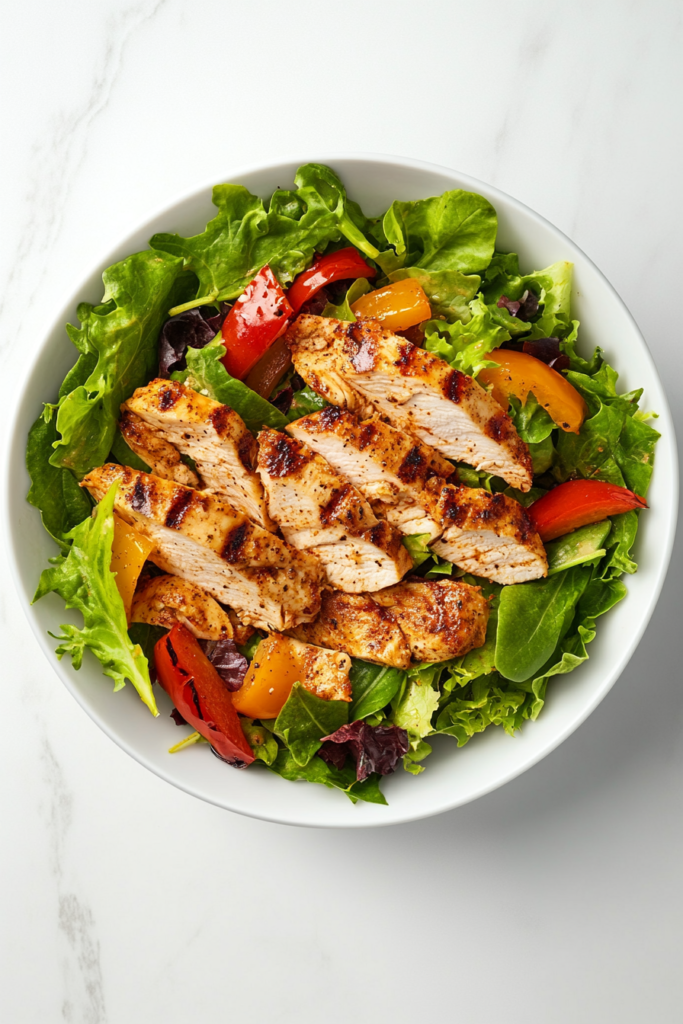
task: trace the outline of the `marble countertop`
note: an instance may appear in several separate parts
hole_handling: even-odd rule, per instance
[[[421,1017],[475,1024],[594,1024],[680,1021],[683,692],[679,655],[683,557],[679,542],[660,603],[640,647],[617,685],[585,725],[547,759],[501,790],[455,812],[415,824],[372,831],[299,830],[242,818],[190,798],[147,772],[104,737],[71,698],[34,642],[2,558],[0,613],[4,658],[2,768],[0,1019],[15,1024],[142,1024],[205,1020],[380,1022]],[[72,0],[67,6],[31,0],[4,10],[3,91],[1,378],[9,396],[58,307],[105,252],[149,215],[195,185],[224,179],[231,168],[268,159],[348,150],[402,154],[458,168],[521,199],[567,232],[605,272],[634,314],[648,341],[681,425],[680,241],[682,221],[682,18],[675,0],[638,4],[520,0],[326,3],[218,0]],[[9,401],[0,410],[5,435]]]

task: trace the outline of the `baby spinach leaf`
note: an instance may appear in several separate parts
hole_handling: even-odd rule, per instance
[[[406,678],[406,673],[400,669],[384,665],[377,665],[357,659],[352,659],[352,665],[349,676],[352,688],[352,702],[350,706],[350,720],[354,721],[365,718],[379,711],[391,702]]]
[[[225,352],[221,339],[217,338],[201,349],[188,348],[186,356],[188,369],[172,373],[172,379],[177,380],[198,392],[221,403],[229,406],[240,415],[249,429],[256,432],[266,425],[276,429],[282,429],[288,422],[287,418],[274,406],[251,389],[241,381],[231,377],[220,360]]]
[[[514,682],[526,681],[547,662],[570,625],[575,607],[589,580],[590,570],[577,567],[550,577],[503,588],[500,598],[496,639],[496,667],[502,676]]]
[[[406,254],[406,265],[432,271],[455,270],[467,274],[475,274],[487,267],[493,254],[497,229],[497,215],[491,204],[482,196],[462,190],[452,190],[438,196],[416,201],[395,201],[384,216],[382,227],[387,239],[398,255]]]
[[[68,609],[77,609],[83,614],[84,626],[63,625],[56,652],[59,659],[66,654],[70,654],[75,670],[80,668],[85,650],[90,649],[102,664],[104,673],[114,680],[114,689],[119,691],[130,680],[151,712],[158,715],[146,659],[139,645],[134,645],[129,638],[125,610],[110,567],[114,531],[113,508],[117,484],[113,484],[98,506],[95,517],[89,517],[65,536],[72,542],[67,555],[58,555],[52,567],[42,572],[34,602],[54,591],[62,597]]]
[[[79,329],[69,325],[66,330],[79,351],[97,359],[87,378],[60,399],[56,423],[59,434],[50,462],[54,467],[70,469],[78,479],[105,461],[114,440],[120,405],[136,388],[145,384],[155,372],[157,358],[157,336],[175,289],[182,266],[181,261],[165,254],[148,250],[131,256],[107,269],[103,275],[105,290],[102,306],[95,307],[85,302],[78,306]],[[73,372],[78,370],[80,359]]]
[[[270,770],[288,781],[304,781],[320,784],[343,791],[354,803],[359,800],[386,805],[387,802],[379,788],[379,780],[374,775],[360,784],[356,779],[355,765],[347,764],[343,769],[338,769],[315,756],[304,765],[300,765],[288,749],[280,749],[275,761],[268,766]]]
[[[57,439],[56,426],[52,418],[47,423],[42,414],[32,426],[28,436],[26,455],[26,464],[32,482],[26,500],[40,510],[43,526],[65,552],[69,543],[64,539],[71,529],[90,515],[92,505],[86,491],[81,488],[70,470],[53,466],[49,461],[53,451],[53,445]]]
[[[510,396],[510,403],[509,414],[521,439],[529,444],[537,444],[547,439],[555,428],[555,424],[547,412],[539,403],[533,392],[529,392],[524,404],[514,396]]]
[[[287,746],[298,765],[305,767],[321,746],[321,738],[333,733],[348,720],[348,702],[325,700],[309,692],[297,681],[276,720],[274,730]]]
[[[418,280],[429,300],[433,316],[444,317],[446,321],[453,322],[457,320],[468,323],[472,315],[469,304],[474,299],[482,279],[476,275],[465,275],[457,270],[427,270],[420,267],[410,267],[391,272],[388,276],[392,283],[409,278]]]

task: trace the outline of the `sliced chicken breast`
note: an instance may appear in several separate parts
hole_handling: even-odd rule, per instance
[[[480,588],[453,580],[429,581],[414,577],[374,595],[373,599],[391,611],[408,642],[412,656],[418,661],[439,662],[463,655],[484,644],[489,614],[489,603],[481,594]]]
[[[491,494],[483,489],[450,485],[435,479],[427,483],[424,493],[432,515],[442,528],[442,536],[430,546],[435,553],[473,574],[504,584],[515,584],[546,576],[548,567],[545,549],[528,513],[517,501],[501,493]]]
[[[204,487],[226,496],[230,503],[263,528],[273,532],[277,529],[268,516],[261,483],[255,470],[257,451],[255,438],[235,411],[179,383],[169,380],[156,379],[145,387],[137,389],[129,400],[122,405],[122,412],[132,412],[146,423],[158,436],[194,461]]]
[[[290,631],[295,637],[310,643],[345,652],[350,655],[367,661],[405,669],[410,665],[410,649],[407,641],[390,612],[378,604],[367,594],[347,594],[337,591],[324,591],[320,613],[311,623],[301,624]]]
[[[337,471],[348,479],[373,504],[373,509],[405,534],[429,534],[432,540],[441,532],[421,501],[421,496],[426,480],[435,474],[445,479],[455,471],[453,465],[431,448],[407,432],[396,429],[378,418],[362,421],[349,412],[336,406],[328,406],[321,411],[293,422],[287,428],[288,432],[324,457]]]
[[[287,541],[299,550],[314,551],[322,562],[329,585],[348,593],[377,590],[398,581],[412,566],[411,558],[401,541],[401,533],[385,521],[378,520],[368,502],[354,486],[337,474],[327,461],[302,442],[277,431],[266,429],[259,434],[258,467],[267,497],[269,514],[279,525]]]
[[[133,598],[131,621],[148,623],[170,629],[179,622],[186,626],[198,639],[217,640],[234,639],[234,629],[229,615],[211,595],[195,584],[175,576],[165,575],[150,577],[137,589]]]
[[[121,433],[131,450],[147,464],[155,475],[195,488],[199,486],[199,480],[197,474],[182,462],[179,451],[146,423],[143,419],[128,409],[123,408],[119,422]]]
[[[235,609],[242,622],[262,628],[283,630],[316,617],[320,606],[321,567],[315,556],[295,550],[279,538],[256,525],[218,494],[191,489],[160,478],[114,464],[106,464],[87,475],[81,483],[98,502],[114,482],[119,483],[114,506],[120,516],[151,539],[156,546],[149,558],[165,572],[185,579],[203,588],[218,601]]]
[[[301,314],[286,334],[296,370],[307,383],[332,403],[364,416],[376,410],[398,429],[408,431],[447,457],[500,476],[513,486],[525,492],[532,486],[532,468],[528,448],[518,435],[509,417],[492,397],[472,378],[449,366],[446,362],[387,330],[376,320],[360,320],[353,323]]]

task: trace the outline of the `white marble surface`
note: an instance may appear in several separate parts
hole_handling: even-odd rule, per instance
[[[304,831],[240,818],[189,798],[149,774],[104,737],[70,698],[34,643],[5,569],[0,577],[0,620],[4,651],[2,766],[0,1020],[13,1024],[136,1024],[231,1020],[386,1022],[420,1017],[480,1024],[590,1024],[680,1021],[683,685],[680,663],[681,550],[680,543],[658,610],[626,673],[592,718],[554,754],[512,784],[473,805],[430,821],[370,832]],[[451,2],[267,0],[73,0],[65,6],[26,0],[3,11],[1,380],[10,393],[54,312],[96,260],[147,215],[195,185],[224,178],[231,167],[282,156],[358,150],[403,154],[456,167],[519,197],[568,232],[608,275],[644,329],[681,425],[680,309],[682,20],[677,0],[630,3],[619,0]]]

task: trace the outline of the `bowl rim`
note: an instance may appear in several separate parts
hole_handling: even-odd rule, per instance
[[[484,181],[447,166],[397,155],[355,151],[317,154],[304,159],[300,154],[284,155],[279,159],[239,165],[228,170],[222,180],[239,182],[245,176],[311,162],[333,165],[345,162],[360,161],[446,175],[457,179],[457,186],[486,194],[495,203],[497,197],[552,233],[588,264],[625,313],[640,343],[644,357],[661,389],[662,399],[658,411],[661,434],[667,434],[671,447],[668,514],[657,575],[638,624],[621,656],[614,663],[583,708],[566,722],[542,747],[492,781],[481,785],[465,796],[442,800],[425,808],[424,812],[391,812],[391,807],[381,808],[387,815],[382,819],[335,822],[332,815],[319,822],[286,814],[278,815],[231,805],[229,798],[220,800],[173,776],[149,761],[145,754],[124,738],[88,702],[74,684],[65,666],[55,659],[54,648],[34,615],[15,548],[12,531],[11,482],[14,456],[18,443],[24,453],[26,440],[19,430],[20,414],[35,367],[49,347],[53,332],[65,324],[93,276],[93,272],[82,278],[58,314],[41,333],[43,340],[18,380],[5,438],[0,519],[2,524],[5,549],[13,582],[32,631],[53,669],[80,706],[107,736],[145,768],[184,792],[227,810],[274,823],[312,827],[360,828],[386,826],[424,819],[467,804],[499,788],[521,775],[551,753],[589,717],[618,679],[638,646],[656,606],[667,574],[676,533],[679,483],[676,434],[665,391],[646,340],[625,302],[605,275],[574,241],[546,218],[521,201]],[[92,266],[109,266],[133,234],[145,230],[160,217],[187,202],[205,196],[217,181],[213,178],[198,186],[183,191],[154,209],[144,222],[127,230]]]

